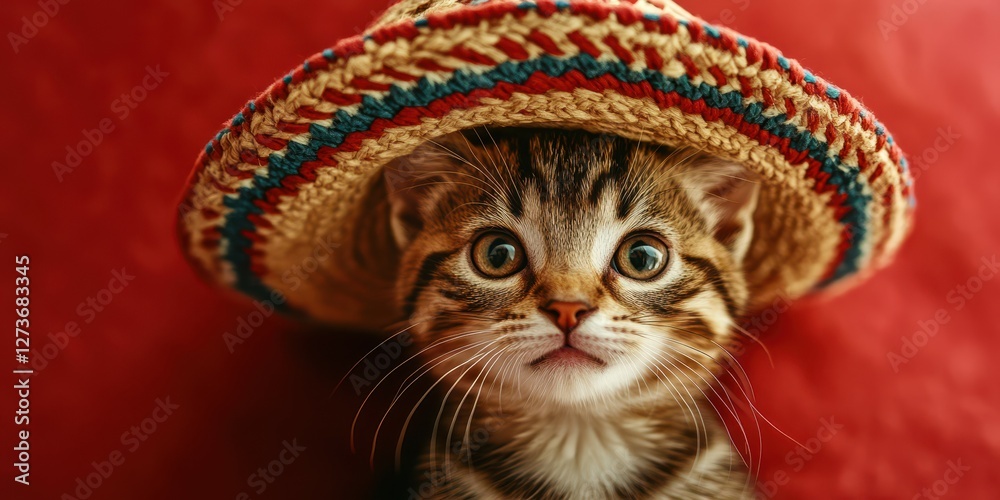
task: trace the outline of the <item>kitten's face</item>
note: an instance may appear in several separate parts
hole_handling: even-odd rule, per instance
[[[683,151],[670,152],[623,139],[577,132],[535,130],[482,130],[444,137],[386,168],[395,236],[403,251],[397,295],[409,317],[424,360],[445,387],[490,397],[579,404],[637,395],[651,386],[701,387],[707,384],[735,317],[747,298],[739,262],[748,244],[756,187],[739,167]]]

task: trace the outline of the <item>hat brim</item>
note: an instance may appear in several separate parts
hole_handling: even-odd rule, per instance
[[[359,278],[349,267],[351,230],[371,216],[370,192],[383,165],[429,139],[475,126],[554,126],[610,133],[672,146],[687,145],[742,163],[757,173],[763,183],[754,238],[745,264],[754,306],[767,303],[778,294],[791,298],[864,274],[886,263],[899,247],[909,227],[913,203],[905,157],[884,127],[847,92],[831,85],[764,43],[670,9],[595,0],[567,2],[495,0],[477,5],[464,5],[390,22],[315,55],[248,105],[207,146],[197,161],[180,212],[178,229],[186,256],[206,279],[325,321],[374,327],[386,321],[385,304],[370,304],[377,296],[346,292],[345,283]]]

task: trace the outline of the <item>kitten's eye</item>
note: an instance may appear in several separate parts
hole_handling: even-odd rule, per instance
[[[472,248],[472,259],[476,267],[481,273],[490,278],[501,278],[509,276],[523,269],[526,261],[523,249],[517,239],[508,233],[493,231],[484,234],[477,239]]]
[[[617,250],[612,262],[612,267],[620,274],[636,280],[649,280],[656,277],[665,267],[668,261],[669,252],[665,244],[657,238],[650,235],[642,234],[627,238]]]

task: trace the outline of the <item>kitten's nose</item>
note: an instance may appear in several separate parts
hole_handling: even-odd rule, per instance
[[[595,309],[588,304],[581,302],[573,302],[553,301],[540,308],[564,333],[569,333],[588,315]]]

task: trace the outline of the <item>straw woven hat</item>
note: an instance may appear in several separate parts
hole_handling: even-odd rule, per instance
[[[183,252],[204,277],[280,308],[324,321],[376,328],[399,317],[391,302],[392,249],[376,260],[365,255],[385,241],[368,240],[368,250],[358,249],[363,228],[384,224],[380,167],[433,137],[476,126],[550,126],[604,132],[673,146],[687,144],[743,164],[757,172],[763,183],[754,239],[745,264],[755,307],[779,295],[792,298],[869,272],[887,263],[907,234],[913,203],[906,160],[882,124],[848,93],[809,72],[771,46],[692,16],[670,1],[642,0],[405,0],[393,6],[362,35],[343,40],[313,56],[244,107],[199,155],[181,205],[178,226]]]

